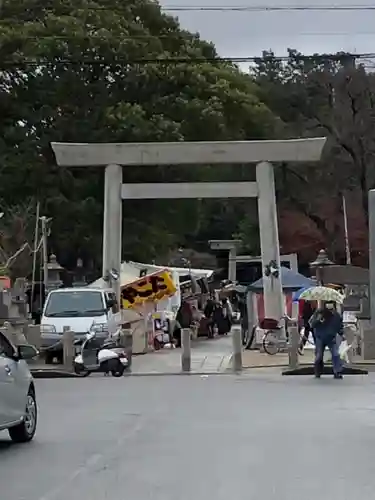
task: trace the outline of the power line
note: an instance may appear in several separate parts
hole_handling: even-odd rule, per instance
[[[250,6],[245,5],[231,6],[220,5],[214,6],[189,6],[167,5],[161,7],[161,10],[166,11],[179,11],[183,12],[190,11],[212,11],[227,12],[225,11],[234,12],[234,11],[241,12],[275,12],[284,11],[288,12],[297,11],[345,11],[349,12],[354,11],[375,11],[375,6],[369,5],[352,5],[344,6],[340,5],[320,6],[297,6],[299,5],[281,6],[264,5]],[[77,7],[78,10],[111,10],[116,11],[118,8],[111,9],[110,7],[100,6],[89,6],[87,7]]]
[[[161,11],[176,12],[201,11],[214,12],[281,12],[306,11],[327,12],[331,11],[336,12],[371,11],[375,11],[375,6],[371,5],[338,5],[318,6],[312,5],[308,6],[290,5],[283,6],[263,5],[250,6],[246,5],[229,6],[223,5],[210,6],[172,5],[160,6]],[[78,6],[74,8],[62,5],[58,9],[63,9],[81,11],[103,11],[120,12],[124,13],[129,12],[129,9],[124,8],[100,6]],[[47,1],[44,10],[48,11],[59,10],[48,6]],[[156,3],[154,7],[159,7]]]
[[[339,32],[304,32],[306,31],[298,32],[278,33],[272,33],[272,37],[297,36],[324,36],[322,37],[331,36],[367,36],[375,34],[375,30],[369,31],[357,31],[349,32],[351,31]],[[51,39],[60,40],[73,41],[79,39],[95,39],[98,35],[95,33],[80,34],[78,33],[74,35],[46,35],[20,36],[24,40],[32,40],[36,41],[41,40],[53,40]],[[117,36],[111,37],[111,39],[127,41],[136,40],[175,40],[174,35],[153,35],[141,35]],[[187,37],[184,34],[177,39],[182,40]],[[194,35],[191,35],[188,39],[194,40]],[[103,37],[99,34],[98,39]]]
[[[171,5],[169,6],[162,7],[162,10],[175,11],[219,11],[223,12],[227,11],[250,12],[272,12],[285,11],[289,12],[294,11],[365,11],[371,11],[375,10],[375,6],[369,5],[364,5],[360,6],[356,5],[352,5],[344,6],[340,5],[320,6],[300,6],[296,5],[286,6],[269,6],[265,5],[251,6],[242,5],[236,6],[183,6]]]
[[[324,62],[328,61],[337,62],[348,60],[375,60],[375,53],[364,53],[354,54],[344,52],[333,54],[319,54],[307,55],[297,54],[292,57],[288,56],[279,56],[273,55],[265,58],[261,55],[257,56],[233,57],[216,57],[212,58],[198,57],[171,57],[165,58],[161,57],[147,58],[113,58],[112,60],[106,59],[85,59],[84,57],[78,60],[66,58],[64,59],[48,60],[41,58],[39,59],[17,58],[17,60],[4,60],[0,63],[3,67],[8,66],[34,66],[38,67],[45,66],[76,65],[115,66],[138,64],[157,64],[164,65],[185,64],[228,63],[237,63],[256,62],[263,59],[283,62],[287,62],[292,59],[303,62],[303,61]]]

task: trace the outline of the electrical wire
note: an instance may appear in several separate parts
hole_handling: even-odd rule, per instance
[[[173,11],[210,11],[231,12],[235,11],[240,12],[277,12],[284,11],[288,12],[297,11],[345,11],[349,12],[356,11],[375,11],[375,6],[369,5],[351,5],[345,6],[341,5],[315,6],[314,5],[308,6],[300,6],[296,5],[282,6],[261,5],[255,6],[240,5],[236,6],[225,6],[221,5],[213,6],[185,6],[171,5],[162,7],[162,10]]]
[[[332,12],[375,11],[375,5],[332,5],[322,6],[311,5],[307,6],[293,5],[278,6],[272,5],[257,5],[253,6],[245,5],[230,6],[226,5],[215,5],[211,6],[207,5],[171,5],[160,6],[155,3],[155,7],[159,8],[164,12],[187,12],[191,11],[196,12],[202,11],[205,12],[244,12],[255,13],[259,12],[263,13],[274,12],[296,12],[301,11]],[[129,12],[130,9],[125,8],[101,6],[97,5],[85,6],[78,6],[74,8],[62,4],[59,8],[80,11],[99,11],[122,12],[122,13]],[[44,6],[45,12],[57,10],[48,6],[47,0]]]
[[[179,5],[171,4],[159,7],[163,11],[176,12],[200,11],[239,12],[277,12],[284,11],[288,12],[299,11],[335,11],[347,12],[360,11],[375,11],[375,6],[370,4],[362,5],[337,5],[333,4],[329,5],[309,5],[305,6],[297,5],[286,5],[282,6],[268,5],[212,5]],[[130,10],[126,8],[112,7],[97,5],[78,6],[73,10],[94,11],[100,11],[125,12]],[[48,0],[45,4],[45,9],[49,11]],[[154,6],[159,8],[158,3]],[[66,7],[61,5],[61,8]],[[66,6],[68,9],[71,6]]]
[[[230,63],[237,63],[256,62],[263,59],[262,55],[257,56],[231,57],[215,57],[211,58],[199,57],[165,57],[143,58],[129,58],[115,57],[112,59],[85,59],[84,56],[77,60],[67,58],[63,59],[49,60],[42,58],[38,59],[30,59],[17,56],[15,60],[4,60],[0,62],[0,66],[4,68],[18,66],[28,67],[79,65],[108,66],[119,67],[117,66],[137,64],[139,65],[154,64],[166,65],[183,64]],[[340,52],[333,54],[318,54],[308,55],[298,54],[292,57],[298,61],[312,61],[316,62],[335,61],[339,62],[345,59],[350,60],[375,60],[375,53],[354,53]],[[280,56],[272,55],[267,58],[277,61],[290,61],[290,56]]]
[[[341,32],[308,32],[304,31],[300,32],[290,32],[290,30],[286,33],[272,33],[272,37],[295,36],[301,37],[302,36],[366,36],[375,35],[375,30],[367,31],[347,32],[349,31]],[[94,32],[91,34],[77,34],[76,36],[66,35],[56,35],[21,36],[22,40],[38,41],[41,40],[64,40],[68,41],[78,39],[86,39],[88,40],[96,38],[96,33]],[[122,41],[143,40],[169,40],[173,41],[173,37],[170,35],[153,35],[139,35],[119,36],[111,37],[111,39],[117,39]],[[99,34],[98,38],[102,39],[102,35]],[[194,35],[192,35],[192,39],[194,39]],[[183,39],[183,37],[178,39]]]

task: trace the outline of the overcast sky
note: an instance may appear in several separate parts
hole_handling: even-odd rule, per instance
[[[278,55],[285,55],[287,47],[298,49],[305,54],[320,52],[332,53],[343,50],[360,53],[375,52],[375,10],[371,11],[354,11],[318,12],[310,11],[288,12],[216,12],[195,11],[187,12],[172,12],[172,14],[179,17],[181,25],[190,31],[199,32],[203,38],[214,42],[221,56],[228,57],[236,57],[259,56],[263,50],[271,49]],[[275,6],[332,6],[338,5],[356,6],[371,5],[370,0],[161,0],[162,6],[260,6],[264,7]]]

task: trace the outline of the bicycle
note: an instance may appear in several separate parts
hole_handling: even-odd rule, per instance
[[[242,330],[242,341],[243,349],[246,350],[250,350],[252,347],[255,336],[256,336],[257,327],[256,325],[249,329],[248,327]]]
[[[288,324],[291,319],[289,316],[285,315],[281,319],[280,321],[270,318],[266,318],[261,321],[259,325],[260,329],[266,330],[263,336],[262,341],[262,345],[264,352],[270,355],[275,355],[281,351],[288,349],[289,334],[288,329]],[[281,338],[280,336],[283,330],[285,328],[285,337]]]

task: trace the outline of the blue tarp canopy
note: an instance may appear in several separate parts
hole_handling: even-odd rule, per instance
[[[278,279],[281,279],[282,287],[284,291],[296,291],[302,288],[307,288],[315,285],[315,281],[291,270],[289,268],[281,266],[280,271],[280,275]],[[263,282],[264,278],[260,278],[260,279],[249,285],[248,290],[255,292],[261,292],[263,289]]]
[[[311,288],[311,284],[310,286],[304,287],[298,290],[293,293],[293,302],[298,302],[299,300],[300,295],[306,290],[310,288]],[[316,284],[312,285],[315,286],[316,286]]]

